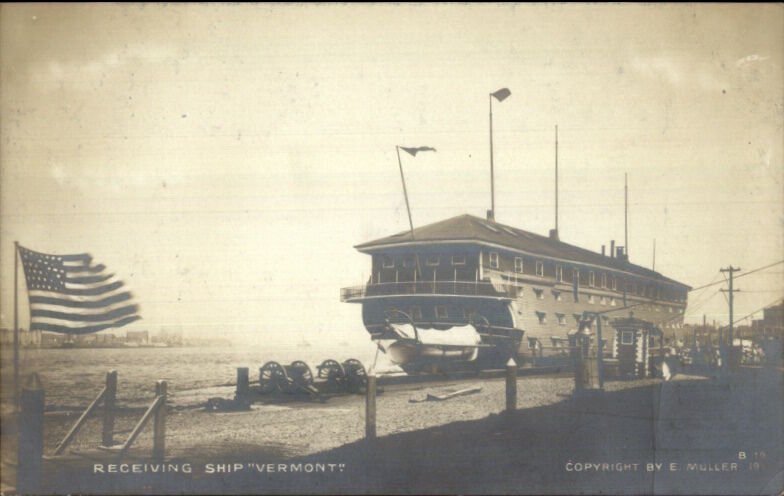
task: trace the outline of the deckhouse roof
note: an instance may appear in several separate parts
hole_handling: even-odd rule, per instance
[[[659,273],[629,262],[624,258],[606,256],[562,241],[470,215],[465,214],[434,223],[415,228],[413,234],[408,230],[393,235],[356,245],[355,248],[361,252],[368,253],[380,251],[385,248],[403,244],[445,241],[469,241],[489,243],[537,255],[620,270],[679,285],[691,289],[687,285],[666,277]]]

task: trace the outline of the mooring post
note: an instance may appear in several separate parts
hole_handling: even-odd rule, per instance
[[[517,400],[517,364],[513,358],[510,358],[506,365],[506,412],[511,413],[516,410]]]
[[[33,373],[21,391],[20,402],[18,445],[17,494],[36,494],[40,492],[41,473],[43,456],[43,432],[45,399],[44,392],[37,374]]]
[[[582,337],[578,335],[575,335],[573,343],[570,340],[570,352],[572,356],[574,380],[574,393],[576,394],[582,391],[583,387],[584,365],[583,367],[584,358],[583,356]]]
[[[104,404],[102,434],[102,446],[109,447],[114,445],[113,435],[114,431],[117,384],[117,370],[111,370],[106,375],[106,380],[105,391],[103,400]]]
[[[249,368],[245,367],[238,367],[237,370],[237,379],[235,397],[240,398],[247,397],[250,391],[249,384]]]
[[[166,407],[167,395],[167,381],[159,380],[156,384],[156,396],[158,404],[154,417],[154,430],[153,453],[153,459],[160,461],[165,458],[165,447],[166,425],[167,405]]]
[[[598,387],[602,390],[604,387],[603,355],[602,322],[602,316],[597,316],[597,365]]]
[[[376,439],[376,392],[377,386],[376,377],[374,373],[367,375],[366,398],[366,410],[365,414],[366,426],[366,439],[371,440]]]

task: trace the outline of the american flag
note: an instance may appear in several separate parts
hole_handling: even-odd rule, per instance
[[[115,280],[113,274],[108,274],[104,265],[93,265],[90,254],[52,255],[37,252],[18,246],[27,284],[30,308],[31,330],[76,334],[91,333],[114,327],[119,327],[140,319],[138,306],[132,302],[132,294],[123,288],[123,281]]]

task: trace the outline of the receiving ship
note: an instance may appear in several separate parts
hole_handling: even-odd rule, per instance
[[[611,242],[609,253],[592,251],[560,241],[556,229],[544,236],[495,222],[489,212],[487,218],[462,215],[357,245],[356,249],[371,256],[372,275],[366,284],[341,289],[341,301],[361,304],[365,328],[390,358],[408,372],[419,371],[447,363],[469,363],[481,368],[502,366],[510,358],[521,360],[542,355],[545,348],[551,351],[568,347],[568,335],[577,331],[580,321],[589,313],[605,320],[630,314],[665,329],[681,327],[690,287],[654,271],[629,262],[624,247]]]
[[[627,249],[611,241],[608,254],[603,246],[599,253],[560,241],[558,230],[558,126],[555,127],[555,227],[545,236],[495,222],[493,142],[493,101],[502,102],[512,94],[507,87],[489,94],[490,166],[491,207],[484,218],[465,214],[414,229],[400,151],[415,157],[419,152],[436,152],[434,147],[396,147],[398,163],[410,229],[390,236],[356,245],[357,250],[371,256],[371,275],[364,285],[341,289],[341,301],[361,304],[364,326],[380,349],[408,373],[467,365],[479,368],[495,368],[505,365],[510,358],[540,362],[548,355],[562,358],[568,355],[569,338],[588,322],[633,316],[663,330],[682,325],[690,287],[656,272],[630,262]],[[625,240],[628,203],[628,190],[625,185]]]

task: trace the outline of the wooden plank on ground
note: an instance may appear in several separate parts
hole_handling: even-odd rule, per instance
[[[416,403],[427,401],[444,401],[456,397],[475,394],[482,390],[482,386],[474,386],[457,390],[449,390],[436,393],[434,392],[427,393],[424,397],[414,398],[409,399],[409,402]]]

